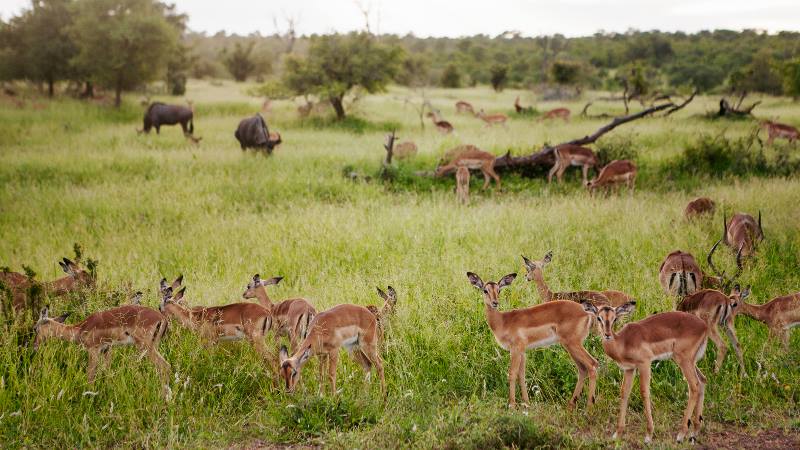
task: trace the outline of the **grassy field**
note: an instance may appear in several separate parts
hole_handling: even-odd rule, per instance
[[[509,272],[524,273],[521,254],[537,259],[550,249],[555,256],[544,275],[553,290],[620,289],[640,301],[634,319],[674,308],[658,284],[658,268],[665,255],[677,247],[703,258],[722,230],[722,211],[763,212],[766,240],[740,281],[753,287],[753,303],[800,290],[799,181],[796,174],[770,177],[731,172],[720,176],[692,175],[673,170],[684,149],[704,134],[746,137],[756,122],[707,120],[701,115],[716,108],[717,97],[701,97],[672,118],[649,118],[625,125],[604,138],[612,146],[626,143],[636,151],[641,174],[635,195],[589,198],[572,170],[564,186],[547,186],[543,179],[505,175],[503,190],[476,193],[482,181],[473,176],[473,203],[466,208],[456,204],[452,180],[416,179],[414,171],[432,169],[443,152],[459,143],[472,143],[498,154],[523,152],[590,133],[607,121],[575,118],[568,124],[513,117],[507,128],[486,129],[476,118],[454,115],[454,100],[466,99],[488,111],[510,113],[517,94],[525,105],[535,102],[530,94],[512,91],[497,94],[487,88],[428,91],[428,95],[458,130],[456,136],[442,137],[429,124],[421,131],[415,112],[402,101],[410,93],[398,88],[361,100],[345,126],[322,120],[299,121],[291,103],[276,102],[266,120],[286,141],[271,158],[242,153],[232,135],[238,120],[260,109],[260,101],[246,96],[242,85],[193,82],[188,95],[197,105],[195,130],[204,139],[198,147],[185,141],[177,128],[163,128],[161,136],[136,136],[142,112],[132,97],[120,112],[60,99],[39,110],[0,105],[0,263],[18,272],[25,263],[46,280],[61,276],[56,260],[72,254],[72,243],[81,243],[86,257],[99,259],[98,291],[51,301],[54,313],[72,311],[69,323],[122,301],[136,289],[145,291],[144,304],[158,306],[157,280],[184,274],[190,304],[213,305],[238,301],[252,274],[286,277],[269,291],[273,300],[304,295],[321,310],[340,303],[381,304],[374,286],[394,285],[400,300],[383,348],[389,401],[382,403],[377,383],[367,384],[359,367],[346,356],[339,368],[339,395],[318,395],[315,359],[308,364],[300,389],[292,396],[274,388],[265,367],[251,348],[238,342],[209,347],[194,335],[175,326],[160,347],[173,369],[173,400],[164,402],[154,368],[131,348],[115,349],[111,366],[90,386],[85,379],[86,353],[74,345],[52,340],[36,354],[17,342],[31,324],[30,316],[4,328],[0,337],[0,447],[237,447],[272,443],[356,447],[482,448],[551,446],[608,447],[617,413],[621,371],[605,356],[597,336],[584,344],[601,363],[597,406],[586,415],[583,399],[574,413],[565,408],[577,375],[568,354],[558,346],[528,352],[527,375],[532,404],[528,410],[510,411],[506,408],[508,354],[497,346],[486,323],[481,296],[465,279],[467,269],[493,280]],[[730,353],[720,374],[713,374],[713,344],[699,365],[709,379],[702,444],[712,447],[753,445],[766,431],[788,443],[800,440],[800,334],[795,334],[788,354],[767,338],[765,326],[740,316],[736,323],[750,377],[738,377],[735,358]],[[674,362],[654,364],[652,388],[657,447],[671,447],[686,400],[686,386]],[[394,182],[353,182],[342,176],[345,167],[373,177],[379,173],[384,131],[396,127],[401,138],[415,140],[421,152],[414,160],[400,163]],[[713,219],[687,224],[681,216],[684,205],[697,194],[710,196],[721,205]],[[534,285],[520,278],[502,294],[502,310],[541,302]],[[787,99],[765,98],[757,115],[800,124],[800,107]],[[639,446],[644,432],[641,400],[635,388],[621,446]],[[799,148],[780,144],[766,156],[781,154],[796,162]],[[539,111],[566,104],[576,113],[587,99],[564,103],[535,103]],[[732,271],[733,254],[720,250],[718,263]],[[592,113],[621,111],[599,102]]]

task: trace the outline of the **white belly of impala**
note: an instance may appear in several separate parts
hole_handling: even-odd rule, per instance
[[[655,355],[654,356],[653,360],[666,360],[672,358],[673,354],[672,352],[665,352],[667,353],[663,353]]]
[[[552,345],[558,341],[558,337],[551,333],[548,337],[533,342],[527,345],[526,349],[531,349],[545,347]]]

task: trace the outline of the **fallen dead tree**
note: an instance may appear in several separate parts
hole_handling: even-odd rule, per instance
[[[692,101],[698,93],[698,90],[694,90],[690,96],[682,103],[678,105],[674,105],[666,110],[663,116],[665,117],[670,115],[679,110],[682,109]]]
[[[745,116],[752,115],[752,110],[762,102],[758,101],[746,108],[741,108],[741,99],[736,106],[732,106],[726,98],[722,98],[719,103],[719,110],[716,117],[741,117]]]

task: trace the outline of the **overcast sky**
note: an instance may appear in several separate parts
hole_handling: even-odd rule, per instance
[[[590,35],[600,30],[623,32],[629,29],[677,31],[693,32],[704,29],[761,29],[773,32],[784,30],[800,31],[800,0],[490,0],[476,1],[432,0],[167,0],[177,4],[179,10],[188,13],[190,29],[212,33],[223,30],[229,33],[247,34],[258,31],[263,34],[275,33],[274,16],[283,28],[283,16],[299,18],[297,29],[301,34],[339,32],[363,29],[365,21],[358,4],[369,11],[372,31],[401,34],[412,32],[418,36],[460,36],[478,34],[496,35],[507,30],[519,30],[525,35],[534,35],[560,33],[569,36]],[[0,13],[5,20],[30,4],[30,0],[0,0]]]

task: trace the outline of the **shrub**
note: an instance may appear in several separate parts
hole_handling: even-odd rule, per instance
[[[599,160],[598,169],[606,165],[614,160],[621,160],[626,159],[636,161],[638,157],[638,151],[634,146],[633,139],[629,136],[611,136],[604,138],[597,142],[595,152]]]

